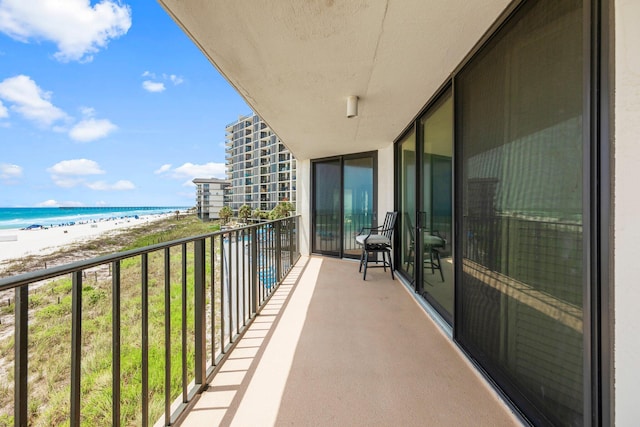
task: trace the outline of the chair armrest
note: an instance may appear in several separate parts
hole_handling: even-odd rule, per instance
[[[364,232],[365,230],[369,230],[368,234],[370,235],[375,230],[379,230],[383,227],[382,226],[379,226],[375,227],[362,227],[358,235],[366,234]]]

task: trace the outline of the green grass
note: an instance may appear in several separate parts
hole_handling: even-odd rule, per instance
[[[62,277],[30,292],[29,354],[30,380],[29,400],[30,426],[68,425],[71,334],[71,300],[72,286],[70,278]],[[111,279],[109,275],[89,272],[83,282],[81,425],[111,425],[112,401],[112,302]],[[121,359],[121,419],[123,425],[141,425],[141,419],[141,290],[141,257],[121,261]],[[162,251],[149,254],[149,363],[150,423],[154,422],[162,415],[164,407],[165,339],[164,256]],[[87,248],[107,248],[112,251],[115,240],[122,250],[132,249],[185,237],[204,234],[214,231],[211,223],[205,224],[193,217],[167,220],[160,224],[128,230],[126,235],[109,236],[107,244],[96,241],[86,243]],[[181,345],[182,307],[181,247],[170,250],[171,265],[169,322],[171,329],[171,401],[181,393],[182,352]],[[13,391],[13,369],[5,363],[2,367],[11,386],[7,388],[0,388],[0,426],[12,425]],[[189,337],[193,334],[194,312],[193,253],[191,243],[187,252],[187,307],[186,314]],[[13,357],[13,335],[0,342],[0,358],[10,361]],[[188,339],[187,349],[188,373],[193,373],[194,345],[192,339]]]

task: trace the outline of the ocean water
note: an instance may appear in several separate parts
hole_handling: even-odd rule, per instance
[[[189,207],[179,206],[168,206],[166,207],[99,207],[63,208],[54,207],[52,208],[0,208],[0,229],[11,229],[27,227],[31,225],[54,226],[72,223],[77,223],[95,221],[113,218],[132,217],[136,215],[140,216],[174,212],[177,210],[185,210]]]

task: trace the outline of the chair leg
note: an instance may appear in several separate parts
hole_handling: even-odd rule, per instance
[[[359,272],[362,272],[362,267],[364,260],[365,256],[365,252],[364,248],[363,248],[360,259]]]
[[[386,273],[387,263],[386,264],[385,253],[387,252],[383,251],[382,254],[383,254],[382,257],[383,257],[382,264],[384,272]]]
[[[389,264],[392,280],[396,280],[395,279],[393,271],[393,265],[391,257],[390,252],[386,252],[387,256],[388,256]]]
[[[363,280],[366,280],[366,276],[368,263],[368,257],[369,255],[368,250],[367,252],[365,248],[364,259],[364,269]]]
[[[430,262],[431,272],[433,275],[435,271],[434,270],[433,253],[433,249],[431,249],[430,252]]]
[[[439,253],[440,252],[436,252],[436,255],[438,264],[438,268],[440,272],[441,278],[441,279],[444,283],[443,270],[442,272],[441,259]]]

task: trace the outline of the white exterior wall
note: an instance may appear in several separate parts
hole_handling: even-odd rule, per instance
[[[296,207],[297,213],[301,215],[299,227],[300,253],[304,256],[310,255],[311,231],[311,163],[309,159],[297,160],[297,170]]]
[[[614,127],[615,131],[614,154],[614,229],[615,323],[614,363],[615,371],[615,420],[617,426],[637,426],[640,419],[640,406],[637,401],[640,394],[640,287],[638,280],[640,276],[640,190],[638,186],[640,180],[640,50],[638,46],[640,39],[640,0],[616,0],[614,5],[615,11],[615,76]]]
[[[394,158],[393,143],[390,143],[386,148],[378,150],[378,204],[377,208],[378,216],[378,222],[380,225],[386,212],[394,210]]]

